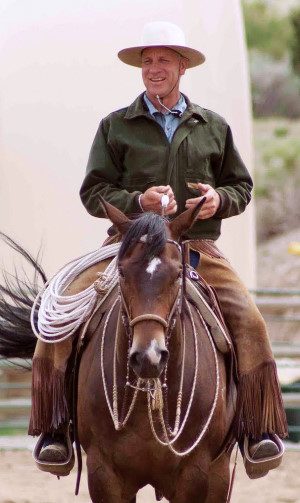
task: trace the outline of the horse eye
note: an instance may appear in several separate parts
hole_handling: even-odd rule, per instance
[[[124,275],[124,273],[122,269],[122,268],[119,267],[118,272],[119,270],[119,276],[122,278],[126,277]]]

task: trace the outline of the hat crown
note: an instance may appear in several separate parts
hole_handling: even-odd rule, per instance
[[[156,22],[147,23],[144,27],[142,35],[142,46],[159,46],[166,45],[185,46],[185,36],[182,30],[177,25],[173,24],[174,23],[158,21]]]

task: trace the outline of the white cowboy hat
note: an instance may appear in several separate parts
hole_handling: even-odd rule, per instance
[[[187,68],[191,68],[201,64],[205,61],[205,56],[199,51],[186,46],[184,32],[176,25],[169,22],[152,22],[145,25],[142,36],[142,42],[140,46],[126,48],[119,51],[118,56],[121,61],[131,66],[140,67],[142,66],[141,56],[144,49],[150,47],[166,47],[174,50],[188,60]]]

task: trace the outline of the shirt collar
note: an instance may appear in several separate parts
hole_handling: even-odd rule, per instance
[[[183,95],[181,94],[180,93],[180,97],[177,103],[173,106],[171,110],[176,111],[178,111],[182,113],[186,110],[187,106],[186,102]],[[152,115],[159,112],[152,103],[144,92],[143,98],[149,110],[149,113]]]
[[[145,116],[149,113],[149,111],[144,99],[143,100],[144,93],[141,93],[135,100],[126,110],[125,115],[125,119],[134,119],[138,117]],[[201,119],[205,122],[208,120],[206,112],[203,108],[198,105],[191,103],[189,99],[186,95],[183,95],[185,101],[187,105],[187,107],[183,115],[183,119],[187,119],[192,116]]]

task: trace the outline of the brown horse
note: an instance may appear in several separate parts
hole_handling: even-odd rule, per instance
[[[232,381],[227,375],[223,355],[216,351],[207,327],[197,309],[184,295],[184,288],[182,248],[178,243],[182,235],[192,224],[199,209],[185,212],[170,223],[156,214],[146,214],[132,222],[118,210],[106,204],[107,215],[124,237],[118,255],[119,293],[109,311],[101,316],[96,313],[90,324],[86,336],[89,342],[83,354],[79,375],[78,402],[78,426],[80,442],[87,455],[89,492],[93,503],[134,503],[139,489],[149,483],[155,488],[157,496],[162,495],[173,503],[226,503],[229,484],[229,464],[231,449],[227,443],[233,418],[234,394]]]
[[[85,346],[79,367],[77,412],[79,440],[87,455],[88,481],[92,503],[135,503],[138,490],[150,483],[155,489],[158,500],[163,496],[172,503],[226,503],[229,485],[229,463],[232,446],[231,426],[234,414],[235,387],[226,357],[216,349],[209,329],[196,305],[186,292],[185,256],[179,240],[193,223],[201,206],[188,210],[170,222],[156,214],[145,214],[133,222],[111,205],[104,203],[108,216],[123,237],[118,257],[118,292],[112,293],[108,307],[98,309],[90,321],[85,336]],[[17,283],[23,288],[20,296],[4,288],[4,297],[13,297],[18,304],[14,311],[4,300],[0,307],[0,318],[5,319],[0,330],[0,354],[7,356],[32,356],[35,344],[29,336],[29,325],[22,300],[27,292],[24,284]],[[33,301],[31,297],[24,302],[29,309]],[[14,327],[23,325],[18,334]]]

